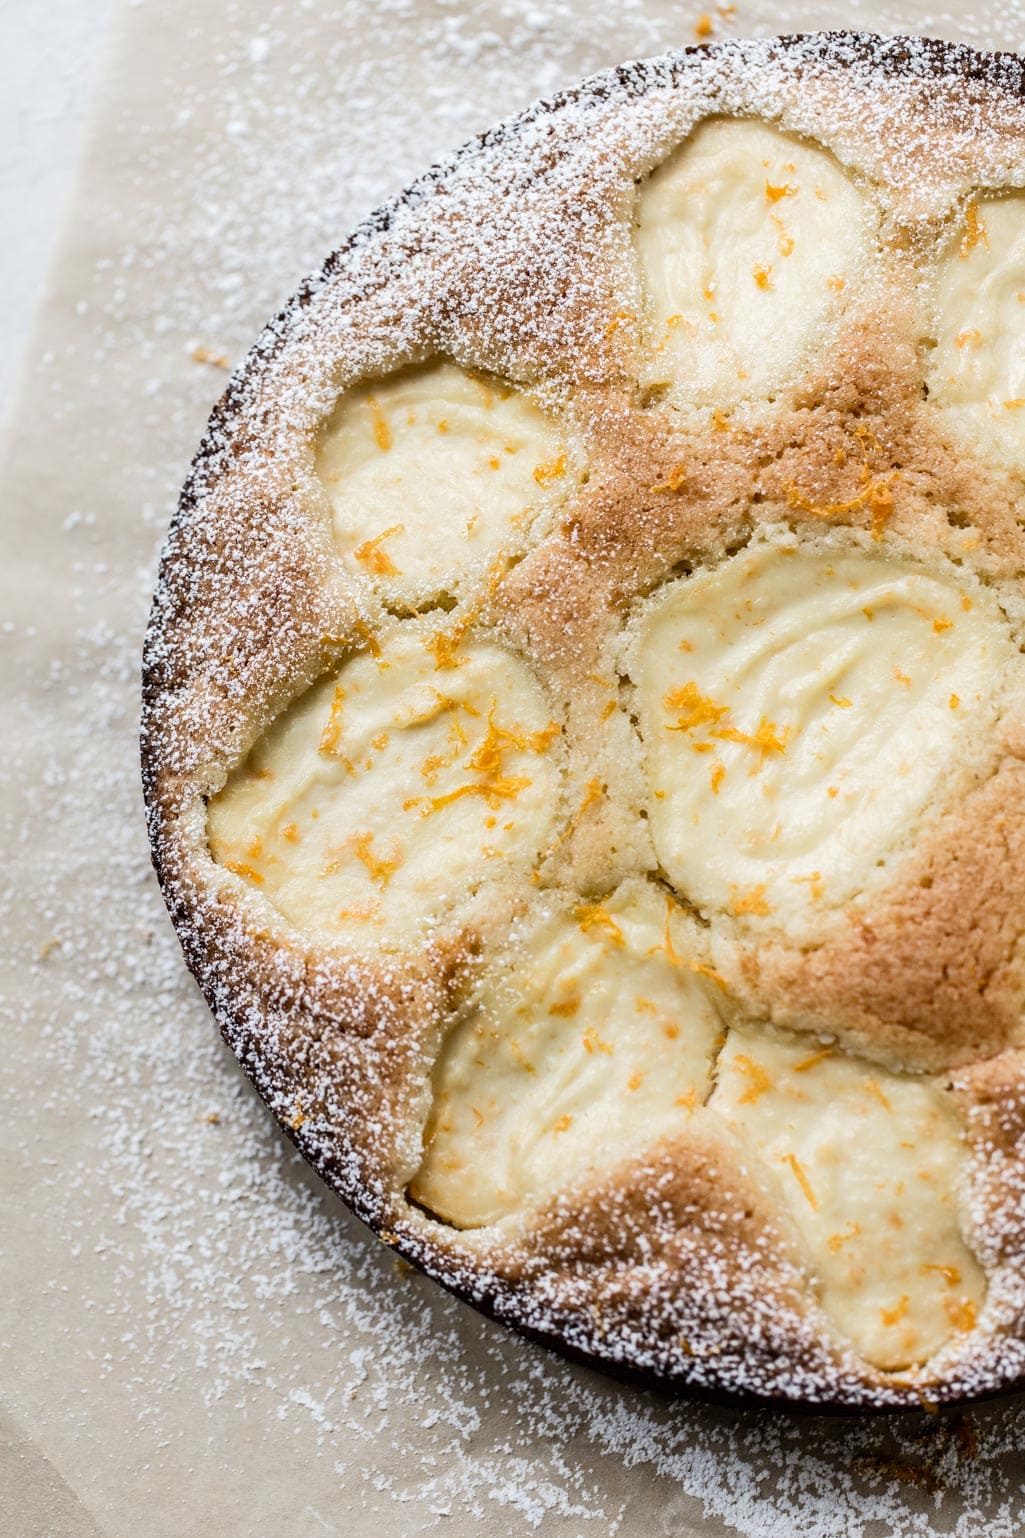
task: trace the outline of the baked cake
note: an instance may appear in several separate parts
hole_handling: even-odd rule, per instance
[[[1025,1379],[1025,1034],[1025,76],[1019,61],[935,42],[839,34],[690,49],[605,73],[486,134],[365,222],[265,330],[214,413],[168,538],[146,647],[143,759],[154,861],[188,960],[229,1042],[281,1125],[331,1187],[389,1246],[482,1310],[591,1365],[717,1396],[850,1408],[928,1405],[989,1394]]]

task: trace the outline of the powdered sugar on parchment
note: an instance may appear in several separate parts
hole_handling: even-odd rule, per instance
[[[207,407],[261,322],[367,209],[487,122],[602,65],[681,42],[681,18],[638,4],[598,17],[572,5],[418,6],[320,8],[229,5],[217,38],[204,43],[188,25],[145,46],[160,87],[118,111],[103,147],[125,154],[106,205],[85,213],[88,260],[33,369],[28,398],[67,453],[98,469],[102,490],[68,502],[67,483],[40,482],[39,503],[66,598],[59,616],[17,604],[2,638],[6,668],[19,680],[4,771],[6,870],[2,899],[16,981],[4,1003],[5,1030],[32,1050],[8,1067],[17,1112],[8,1137],[21,1228],[38,1227],[38,1270],[11,1287],[67,1357],[62,1436],[86,1438],[97,1405],[140,1435],[155,1470],[188,1469],[241,1422],[301,1449],[304,1474],[294,1480],[298,1531],[350,1532],[355,1511],[384,1511],[387,1532],[443,1531],[447,1519],[497,1520],[497,1531],[681,1533],[705,1515],[714,1529],[762,1535],[1015,1534],[1025,1521],[1020,1461],[1025,1421],[1012,1403],[958,1417],[830,1422],[705,1408],[606,1383],[511,1337],[403,1268],[333,1201],[282,1142],[221,1044],[189,979],[150,874],[137,785],[137,666],[157,547]],[[25,1419],[43,1414],[29,1379],[38,1339],[8,1326],[4,1348]],[[402,69],[385,70],[393,28],[408,29]],[[768,7],[740,6],[734,26],[764,30]],[[100,419],[82,403],[98,396],[110,404]],[[136,1467],[124,1498],[147,1485]],[[129,38],[143,49],[142,19]]]

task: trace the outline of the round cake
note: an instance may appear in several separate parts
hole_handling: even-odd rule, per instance
[[[154,862],[186,956],[229,1043],[282,1127],[335,1192],[399,1254],[487,1313],[588,1364],[699,1393],[834,1408],[925,1406],[990,1394],[1025,1380],[1025,74],[1018,60],[935,42],[833,34],[689,49],[603,74],[484,135],[365,222],[264,331],[215,410],[169,533],[146,645],[142,761]]]

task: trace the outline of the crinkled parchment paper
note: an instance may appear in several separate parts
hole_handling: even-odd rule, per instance
[[[618,1386],[552,1358],[481,1319],[396,1262],[305,1172],[248,1089],[189,978],[150,874],[137,777],[138,659],[158,545],[208,409],[259,326],[358,218],[434,159],[498,118],[602,66],[692,40],[702,10],[719,36],[844,25],[930,32],[987,46],[1025,48],[1024,0],[938,12],[912,4],[783,5],[740,0],[731,19],[706,1],[628,0],[597,8],[586,0],[355,0],[149,0],[122,6],[80,176],[4,450],[2,606],[3,1012],[3,1427],[7,1468],[0,1472],[0,1530],[18,1538],[166,1538],[274,1534],[406,1537],[415,1534],[677,1535],[731,1533],[836,1538],[947,1534],[1009,1538],[1025,1526],[1025,1404],[1006,1401],[963,1416],[839,1422],[710,1409]]]

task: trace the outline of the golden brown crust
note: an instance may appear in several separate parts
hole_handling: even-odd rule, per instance
[[[940,44],[840,36],[686,52],[606,75],[498,130],[428,177],[354,236],[265,333],[215,413],[169,537],[146,648],[143,765],[154,860],[187,957],[232,1046],[289,1135],[346,1201],[413,1261],[494,1314],[596,1363],[719,1394],[846,1406],[894,1406],[991,1392],[1025,1372],[1025,1320],[1010,1302],[1024,1265],[1021,1057],[1005,1050],[1021,1041],[1025,900],[1007,874],[1025,864],[1025,777],[1013,731],[965,800],[938,813],[884,887],[801,946],[719,925],[740,1006],[842,1037],[866,1054],[916,1070],[966,1066],[956,1081],[976,1151],[972,1216],[992,1266],[989,1334],[956,1345],[922,1377],[887,1377],[861,1362],[821,1315],[796,1244],[736,1149],[706,1129],[565,1195],[487,1248],[407,1203],[440,1035],[474,989],[492,926],[508,924],[516,899],[498,889],[480,894],[419,947],[366,960],[301,938],[208,853],[204,806],[281,708],[390,620],[378,593],[340,570],[312,457],[316,434],[344,386],[438,353],[533,387],[552,409],[569,411],[591,471],[552,535],[455,613],[503,638],[536,668],[565,709],[579,769],[563,796],[572,827],[540,878],[593,894],[629,874],[657,875],[626,756],[639,751],[629,725],[630,679],[609,675],[609,642],[637,599],[675,572],[720,559],[766,525],[818,536],[827,519],[930,561],[951,561],[1012,596],[1025,567],[1023,486],[1007,474],[984,471],[945,436],[925,400],[912,320],[914,264],[935,245],[941,220],[969,189],[1017,180],[1025,125],[1021,66]],[[845,163],[891,189],[881,236],[887,309],[854,303],[828,360],[768,409],[683,414],[653,400],[635,382],[639,342],[631,306],[629,210],[635,184],[702,116],[759,115],[822,141]],[[892,495],[873,499],[864,488],[885,481]]]
[[[748,1006],[783,1022],[838,1035],[858,1050],[902,1066],[936,1072],[995,1055],[1023,1040],[1025,893],[1007,877],[1025,862],[1025,766],[1008,762],[946,814],[905,860],[899,876],[880,900],[853,904],[832,926],[827,938],[812,948],[791,947],[771,941],[740,951],[738,963]]]

